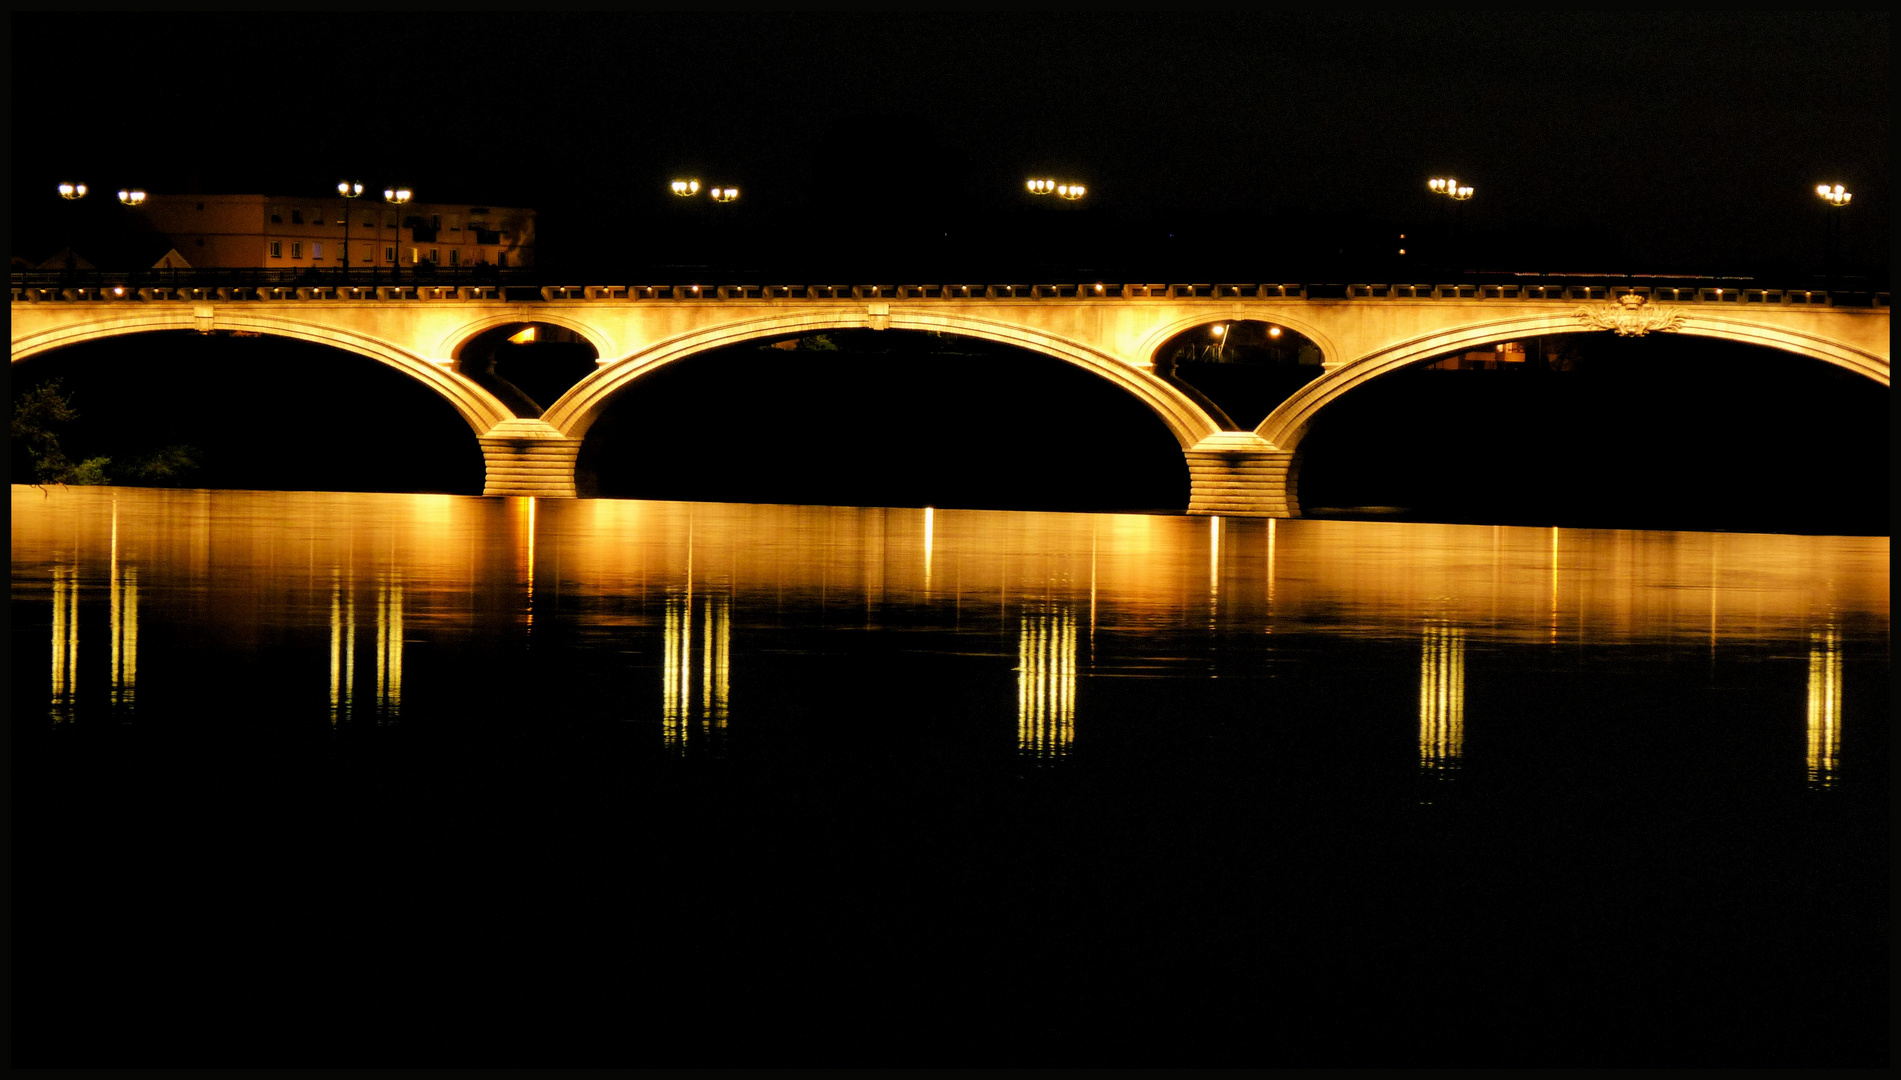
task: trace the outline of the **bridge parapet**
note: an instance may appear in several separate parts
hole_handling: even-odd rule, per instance
[[[1155,283],[1102,281],[830,284],[816,283],[556,284],[520,278],[484,281],[455,277],[439,280],[425,276],[397,282],[359,282],[301,274],[155,271],[118,274],[90,271],[63,274],[29,273],[12,275],[13,303],[102,302],[128,300],[151,303],[220,300],[299,300],[563,302],[857,301],[876,300],[929,301],[1009,300],[1066,302],[1307,300],[1312,301],[1594,301],[1635,294],[1651,302],[1674,303],[1888,308],[1889,290],[1761,284],[1749,279],[1578,280],[1527,275],[1518,280],[1439,283]]]

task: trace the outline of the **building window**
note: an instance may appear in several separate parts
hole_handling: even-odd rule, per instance
[[[441,229],[441,215],[431,215],[431,229]]]
[[[280,241],[269,241],[269,254],[271,258],[282,258],[282,246]]]
[[[291,245],[291,257],[294,259],[302,259],[302,246],[301,242],[293,242]]]
[[[202,202],[196,202],[196,211],[203,211],[205,208],[205,204]]]
[[[321,260],[323,257],[323,246],[322,242],[312,242],[312,260]]]
[[[418,249],[412,246],[411,253],[411,261],[412,265],[416,264],[420,261],[419,256]]]
[[[278,206],[269,206],[268,211],[269,221],[272,223],[282,223],[282,208]]]
[[[433,265],[439,264],[439,249],[432,247],[429,251],[429,255],[428,262]]]
[[[322,225],[325,223],[323,214],[320,208],[312,208],[309,212],[309,220],[311,224]]]
[[[385,252],[385,262],[392,264],[396,263],[396,248],[392,247],[386,247]]]
[[[449,219],[449,227],[450,231],[461,231],[460,217],[452,216]]]
[[[298,209],[292,209],[291,213],[292,223],[297,224],[304,224],[304,216],[302,210]]]
[[[460,265],[460,253],[459,249],[451,249],[450,254],[450,261],[452,266]]]

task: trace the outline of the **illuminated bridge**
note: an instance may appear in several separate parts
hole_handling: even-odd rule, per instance
[[[485,494],[573,497],[581,441],[616,393],[672,363],[720,347],[844,329],[903,329],[963,335],[1050,355],[1109,381],[1150,409],[1177,439],[1191,475],[1190,514],[1298,516],[1296,452],[1317,415],[1351,389],[1423,361],[1512,339],[1576,333],[1681,334],[1766,346],[1854,371],[1888,386],[1891,354],[1888,294],[1738,287],[1682,280],[1506,277],[1449,284],[1194,284],[1082,282],[1047,284],[700,285],[421,283],[395,285],[269,284],[245,284],[94,278],[81,282],[15,276],[12,294],[12,361],[90,340],[161,330],[241,331],[315,342],[367,356],[405,372],[444,397],[473,429],[485,456]],[[1193,330],[1253,321],[1293,331],[1318,352],[1318,374],[1249,429],[1235,423],[1204,395],[1170,375],[1158,354]],[[562,328],[594,347],[598,367],[540,413],[505,401],[462,369],[463,350],[479,337],[526,324]],[[813,363],[812,354],[787,353],[786,364]]]

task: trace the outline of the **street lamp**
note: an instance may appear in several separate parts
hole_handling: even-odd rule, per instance
[[[122,189],[117,192],[117,198],[123,204],[129,207],[138,207],[147,199],[147,193],[139,189]]]
[[[399,211],[394,215],[393,236],[396,245],[392,249],[392,282],[400,281],[400,238],[401,216]],[[384,190],[383,197],[386,204],[399,207],[409,202],[413,197],[412,190],[404,187],[389,187]]]
[[[1836,257],[1837,238],[1841,228],[1839,214],[1829,213],[1825,229],[1825,275],[1832,287]],[[1833,210],[1845,209],[1852,200],[1852,194],[1840,184],[1830,185],[1825,183],[1816,185],[1815,192]]]
[[[1085,196],[1086,190],[1085,185],[1070,183],[1072,184],[1059,184],[1056,189],[1056,194],[1061,198],[1071,201],[1078,200]]]
[[[740,193],[736,187],[712,187],[709,192],[710,196],[715,202],[728,203],[737,199]]]
[[[350,181],[340,181],[336,186],[340,196],[346,200],[343,213],[343,222],[345,229],[345,236],[341,252],[342,260],[342,279],[347,281],[350,266],[349,261],[350,205],[349,201],[360,197],[364,189],[364,184]]]
[[[1031,179],[1026,182],[1029,192],[1034,195],[1045,195],[1053,193],[1057,186],[1055,181],[1051,179]]]
[[[58,185],[59,195],[68,200],[77,200],[85,197],[88,192],[88,186],[82,183],[62,183]]]
[[[670,187],[673,194],[680,197],[691,197],[699,192],[701,187],[700,182],[696,179],[673,180]]]

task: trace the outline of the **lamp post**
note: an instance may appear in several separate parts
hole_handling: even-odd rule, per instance
[[[1428,180],[1428,190],[1436,195],[1440,195],[1455,203],[1462,203],[1471,199],[1475,189],[1470,185],[1461,184],[1455,177],[1435,177]],[[1446,222],[1446,230],[1448,242],[1448,253],[1452,248],[1451,240],[1458,220],[1447,212],[1440,215],[1442,220]]]
[[[391,261],[393,283],[400,281],[400,252],[401,206],[409,202],[413,197],[413,191],[407,188],[394,186],[385,189],[383,195],[385,204],[399,208],[395,213],[395,223],[393,227],[393,239],[396,245],[392,249],[393,257]]]
[[[1833,212],[1845,209],[1852,200],[1852,194],[1840,184],[1831,185],[1824,183],[1816,186],[1815,192],[1826,204],[1828,208],[1825,230],[1825,260],[1824,267],[1825,279],[1831,288],[1833,283],[1837,238],[1840,231],[1840,214]]]
[[[337,183],[337,192],[345,200],[343,214],[343,224],[345,228],[345,235],[341,252],[342,270],[340,280],[347,281],[349,274],[350,201],[360,197],[364,189],[364,184],[347,180]]]

